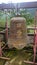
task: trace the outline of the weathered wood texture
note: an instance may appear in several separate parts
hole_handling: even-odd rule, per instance
[[[34,63],[35,62],[27,61],[24,60],[24,63],[32,64],[33,65]],[[37,65],[37,63],[34,64]]]
[[[6,60],[10,60],[10,58],[4,57],[0,57],[0,59]]]

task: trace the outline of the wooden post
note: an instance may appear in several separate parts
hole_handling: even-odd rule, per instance
[[[2,56],[2,52],[1,43],[1,38],[0,40],[0,56]]]
[[[33,62],[35,63],[36,56],[36,52],[37,44],[37,28],[36,30],[37,25],[36,27],[37,21],[37,11],[36,9],[35,15],[35,19],[34,24],[35,22],[34,26],[35,24],[34,35],[34,48],[33,46],[34,55]],[[35,64],[34,63],[34,65],[35,65]]]

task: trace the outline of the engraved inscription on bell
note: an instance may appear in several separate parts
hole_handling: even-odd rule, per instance
[[[17,32],[17,38],[22,38],[22,32],[23,31],[19,30]]]

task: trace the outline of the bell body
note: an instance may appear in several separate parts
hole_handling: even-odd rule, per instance
[[[11,19],[10,24],[10,32],[8,40],[8,44],[9,48],[13,48],[14,47],[18,49],[20,49],[24,48],[27,44],[27,28],[26,23],[26,19],[22,17],[15,17]]]

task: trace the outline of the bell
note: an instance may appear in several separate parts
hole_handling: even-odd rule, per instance
[[[10,24],[10,32],[9,36],[8,43],[9,48],[16,47],[14,48],[20,49],[24,48],[27,44],[27,28],[26,23],[26,19],[22,17],[15,17],[11,19]]]

